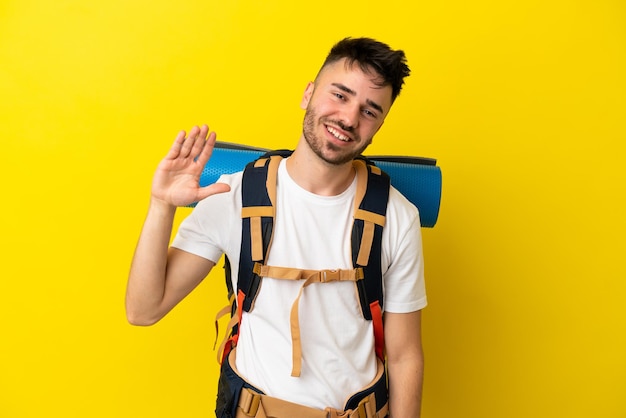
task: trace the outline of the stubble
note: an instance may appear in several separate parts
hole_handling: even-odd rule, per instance
[[[316,133],[316,127],[320,127],[325,130],[324,124],[328,124],[332,125],[341,126],[340,122],[318,118],[316,111],[309,105],[306,110],[303,125],[303,134],[306,141],[313,152],[323,161],[331,165],[342,165],[348,163],[361,154],[371,142],[371,140],[364,142],[361,147],[353,150],[345,150],[319,138]]]

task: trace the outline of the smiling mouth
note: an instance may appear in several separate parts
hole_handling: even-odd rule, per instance
[[[326,130],[332,135],[339,140],[344,142],[348,142],[351,140],[349,136],[344,135],[334,128],[328,125],[326,125]]]

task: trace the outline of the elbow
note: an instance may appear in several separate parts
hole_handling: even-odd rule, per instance
[[[156,324],[165,315],[158,304],[150,303],[145,300],[140,298],[132,297],[127,293],[124,306],[125,308],[126,318],[129,324],[136,326],[150,326]]]
[[[127,315],[127,320],[130,325],[137,326],[141,326],[145,327],[153,325],[157,323],[159,321],[153,319],[145,318],[139,316],[135,316]]]
[[[157,323],[160,319],[162,318],[154,315],[149,315],[145,313],[139,312],[137,310],[126,307],[126,316],[128,323],[134,326],[141,326],[145,327],[153,325]]]

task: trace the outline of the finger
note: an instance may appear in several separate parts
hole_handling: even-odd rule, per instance
[[[199,138],[205,140],[209,131],[209,129],[208,125],[204,124],[200,127],[199,136]]]
[[[208,126],[205,123],[200,129],[198,136],[195,141],[191,150],[190,153],[194,158],[194,161],[198,161],[199,157],[202,152],[206,147],[205,146],[207,139],[207,134],[209,130]]]
[[[196,162],[203,167],[207,164],[212,154],[216,140],[217,135],[215,132],[211,132],[208,137],[203,147],[199,152],[197,156]]]
[[[181,147],[179,156],[183,158],[187,158],[189,156],[200,131],[200,128],[193,126],[184,140]]]
[[[180,131],[176,137],[174,142],[170,148],[170,149],[166,157],[172,159],[177,158],[177,157],[180,153],[181,148],[183,143],[185,139],[186,133],[183,129],[182,131]]]

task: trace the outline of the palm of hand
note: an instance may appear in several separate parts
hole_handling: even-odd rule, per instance
[[[166,158],[160,163],[155,175],[152,188],[152,193],[154,197],[165,201],[175,206],[185,206],[198,201],[200,188],[199,183],[200,174],[203,167],[198,165],[198,163],[188,158],[170,160]]]
[[[200,187],[199,182],[202,171],[209,159],[213,149],[216,138],[216,134],[212,132],[208,135],[208,127],[204,124],[201,128],[193,127],[186,138],[184,130],[180,132],[166,157],[162,160],[157,169],[152,183],[152,196],[173,206],[186,206],[199,201],[213,194],[229,191],[228,185],[218,183],[204,187]]]

